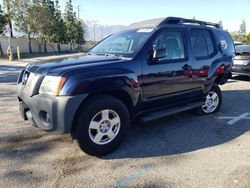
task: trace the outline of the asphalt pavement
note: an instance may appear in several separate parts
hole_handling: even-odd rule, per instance
[[[30,122],[24,122],[19,116],[15,82],[19,72],[24,64],[19,63],[11,65],[0,64],[0,177],[1,187],[100,187],[176,187],[213,188],[217,187],[234,188],[250,188],[250,79],[242,79],[238,77],[231,80],[225,85],[221,87],[223,92],[223,104],[220,112],[216,114],[207,116],[197,116],[188,111],[144,124],[136,122],[132,125],[129,135],[121,146],[115,151],[107,156],[100,158],[89,156],[82,152],[71,139],[70,135],[58,135],[45,132],[31,126]]]

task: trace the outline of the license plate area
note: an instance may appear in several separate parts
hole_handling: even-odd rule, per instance
[[[250,64],[250,60],[236,60],[238,59],[234,60],[234,65],[246,65]]]

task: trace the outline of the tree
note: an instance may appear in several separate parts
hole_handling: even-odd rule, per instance
[[[32,53],[31,39],[31,35],[36,33],[35,24],[35,17],[33,17],[33,12],[34,12],[32,4],[31,5],[30,0],[15,0],[11,1],[11,8],[12,6],[11,14],[12,18],[15,23],[15,30],[26,35],[28,42],[29,48],[29,52]]]
[[[238,31],[233,31],[235,32],[230,32],[230,34],[234,41],[239,41],[239,38]]]
[[[0,6],[0,35],[3,34],[5,27],[7,23],[7,21],[6,17],[3,13],[3,11],[1,5]]]
[[[5,0],[3,1],[7,10],[7,14],[6,17],[7,23],[9,27],[9,31],[10,37],[13,37],[13,29],[12,22],[11,18],[12,20],[11,9],[11,0]]]
[[[64,13],[64,18],[66,29],[66,39],[67,41],[70,45],[70,50],[72,50],[72,47],[75,41],[75,35],[77,32],[77,26],[75,20],[75,16],[73,10],[72,0],[68,0],[66,3],[66,5]]]
[[[250,31],[246,36],[246,43],[250,45]]]
[[[238,33],[239,37],[239,41],[244,42],[245,42],[246,38],[246,23],[244,19],[243,20],[241,24],[240,23],[240,28]]]
[[[51,23],[53,19],[54,9],[54,4],[52,1],[48,0],[42,0],[41,2],[37,1],[33,6],[33,15],[35,19],[36,17],[35,27],[40,37],[44,43],[44,52],[47,53],[47,42],[49,39],[51,32]]]
[[[85,40],[84,39],[84,28],[83,30],[84,25],[82,21],[77,21],[77,30],[75,38],[75,42],[78,44],[83,44]]]
[[[59,52],[61,51],[60,47],[60,43],[63,43],[65,40],[65,30],[66,30],[64,22],[61,14],[59,2],[60,1],[56,0],[55,3],[55,8],[53,18],[51,22],[51,35],[50,40],[53,42],[57,43],[57,47]]]

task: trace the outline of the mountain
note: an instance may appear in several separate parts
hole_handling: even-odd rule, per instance
[[[106,25],[96,24],[95,27],[95,31],[96,39],[94,40],[99,41],[111,34],[114,33],[118,32],[125,29],[128,26],[120,25]],[[88,41],[93,41],[94,39],[94,22],[92,21],[85,21],[85,40]]]

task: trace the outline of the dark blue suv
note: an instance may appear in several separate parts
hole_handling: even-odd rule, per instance
[[[170,17],[168,18],[150,20],[130,25],[125,31],[111,35],[92,48],[86,55],[76,58],[71,58],[60,61],[30,64],[21,72],[18,81],[18,95],[20,111],[24,120],[28,120],[35,126],[43,130],[62,133],[71,133],[74,139],[76,139],[81,149],[90,155],[105,155],[119,146],[128,131],[131,120],[140,118],[144,121],[148,121],[185,110],[194,109],[199,114],[210,114],[219,111],[222,101],[222,94],[218,85],[226,83],[229,76],[235,51],[233,41],[228,33],[220,28],[218,24],[181,18]]]

